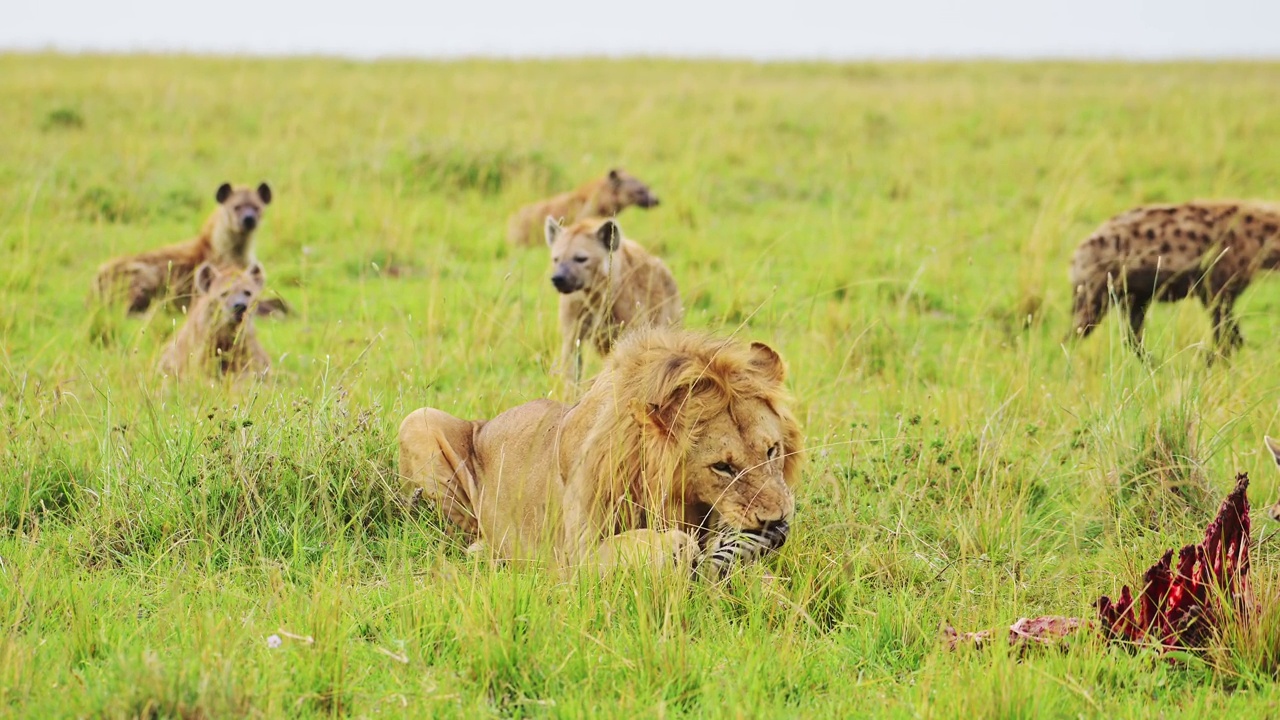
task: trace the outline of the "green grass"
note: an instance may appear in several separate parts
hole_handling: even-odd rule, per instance
[[[1262,280],[1241,301],[1246,347],[1232,363],[1205,367],[1208,318],[1194,303],[1157,307],[1147,328],[1156,363],[1146,369],[1125,350],[1115,318],[1083,345],[1062,348],[1069,317],[1068,257],[1078,240],[1105,218],[1136,203],[1216,196],[1280,198],[1280,64],[780,64],[648,62],[423,63],[0,55],[0,526],[0,713],[26,717],[424,716],[655,717],[1261,717],[1280,713],[1280,551],[1262,512],[1256,513],[1258,595],[1271,603],[1256,627],[1235,629],[1203,654],[1172,663],[1153,654],[1078,641],[1067,653],[944,652],[938,642],[942,622],[973,630],[1044,612],[1092,616],[1095,597],[1134,583],[1163,549],[1196,540],[1238,471],[1251,472],[1255,507],[1271,502],[1280,483],[1260,436],[1280,431],[1280,279]],[[618,164],[652,184],[663,206],[622,215],[623,229],[667,260],[681,285],[691,326],[768,342],[784,354],[811,450],[791,541],[766,568],[752,568],[727,587],[657,583],[624,575],[599,584],[474,562],[445,540],[430,514],[406,514],[389,501],[397,421],[422,404],[477,418],[559,390],[547,375],[558,345],[545,253],[505,245],[505,216],[518,205],[601,173]],[[258,240],[271,285],[297,309],[291,318],[259,323],[274,373],[261,385],[162,385],[154,367],[174,319],[94,318],[86,306],[90,277],[103,259],[192,236],[222,181],[271,182],[276,196]]]

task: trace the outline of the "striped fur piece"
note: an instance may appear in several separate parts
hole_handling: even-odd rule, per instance
[[[779,522],[759,530],[742,530],[731,528],[723,528],[715,532],[707,541],[697,559],[695,569],[698,575],[715,580],[723,579],[737,566],[756,561],[784,546],[789,532],[789,525],[785,522]]]

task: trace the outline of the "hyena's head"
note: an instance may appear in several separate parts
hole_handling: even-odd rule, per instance
[[[621,246],[622,234],[616,220],[584,219],[563,228],[553,217],[547,216],[545,226],[546,239],[550,248],[552,263],[551,282],[559,293],[568,294],[580,291],[590,292],[595,288],[601,287],[609,281],[611,254]]]
[[[616,168],[610,170],[607,177],[607,188],[616,212],[633,205],[643,208],[651,208],[659,205],[660,200],[647,185],[634,176],[621,169]]]
[[[230,268],[219,268],[211,263],[204,263],[197,268],[194,280],[196,298],[190,311],[214,337],[234,336],[249,317],[265,284],[265,272],[262,266],[255,262],[246,269]]]
[[[1268,436],[1264,436],[1264,442],[1278,466],[1280,466],[1280,442]],[[1268,514],[1272,519],[1280,521],[1280,500],[1268,509]]]
[[[266,207],[272,200],[272,191],[268,184],[263,182],[256,189],[246,186],[234,186],[224,182],[217,190],[215,197],[223,214],[228,227],[237,235],[249,235],[260,225]]]

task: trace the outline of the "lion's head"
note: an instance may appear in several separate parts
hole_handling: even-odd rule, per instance
[[[780,356],[765,344],[711,338],[695,332],[657,328],[632,330],[615,349],[580,405],[599,404],[584,450],[584,469],[597,479],[596,508],[606,515],[601,529],[616,532],[639,527],[673,527],[691,531],[704,538],[713,530],[766,530],[790,521],[794,508],[793,489],[799,480],[803,439],[782,384],[786,373]]]

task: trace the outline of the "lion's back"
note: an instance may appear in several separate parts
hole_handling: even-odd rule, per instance
[[[513,473],[532,476],[542,476],[551,471],[560,430],[568,407],[562,403],[546,399],[537,399],[512,408],[483,423],[476,436],[477,455],[488,471],[497,471],[509,476]]]

